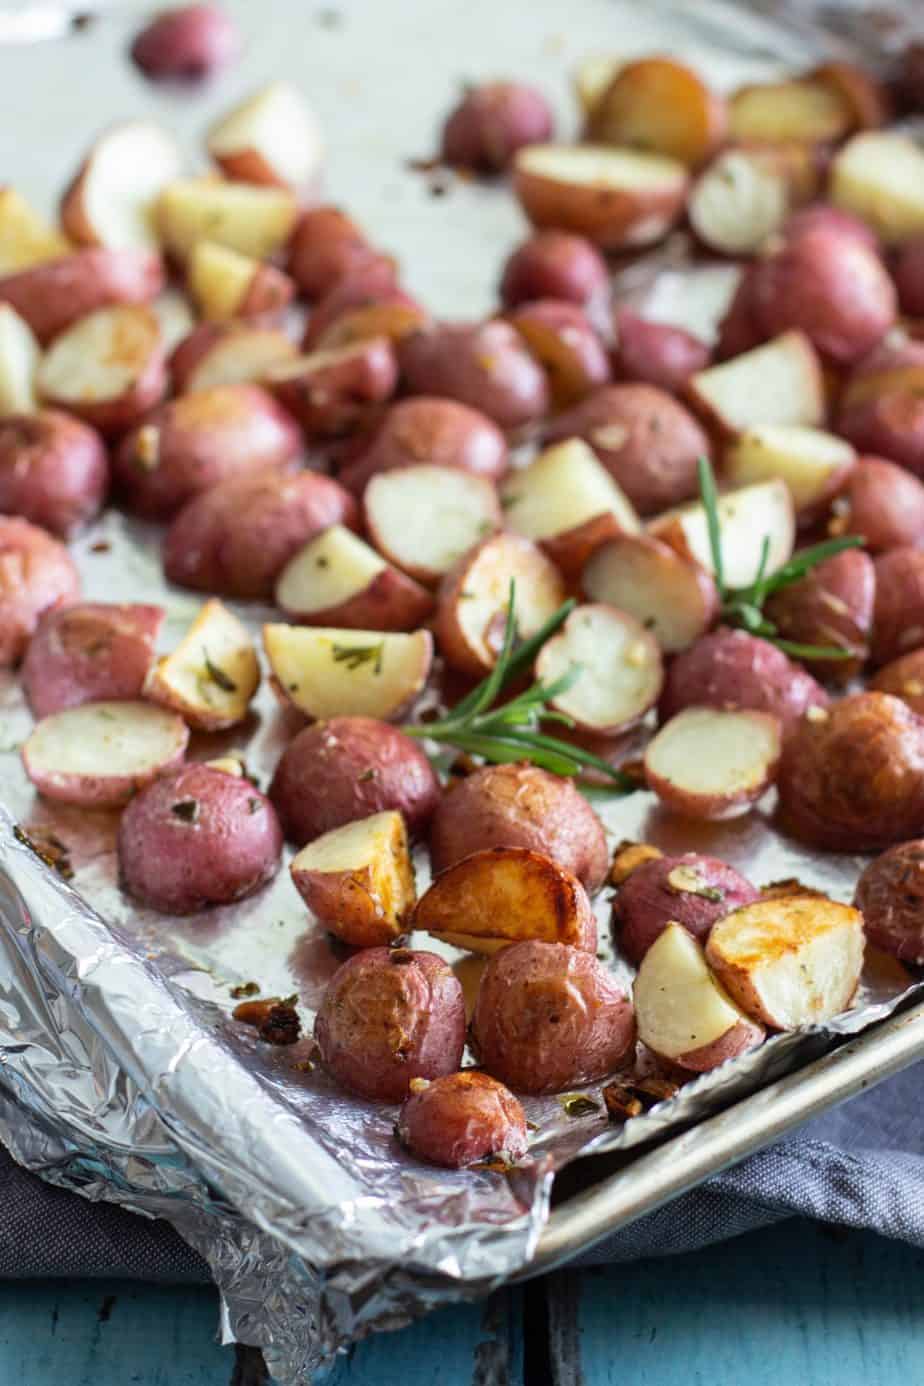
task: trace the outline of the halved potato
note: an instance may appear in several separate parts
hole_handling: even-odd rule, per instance
[[[878,80],[868,71],[850,62],[832,59],[822,64],[808,75],[813,81],[822,83],[834,89],[851,113],[852,123],[857,129],[873,129],[889,123],[894,117],[893,103],[890,91],[885,83]]]
[[[183,162],[179,148],[170,134],[152,122],[138,120],[117,125],[103,134],[95,143],[63,196],[60,209],[62,225],[72,240],[79,245],[156,250],[159,243],[154,216],[154,207],[161,190],[180,175]]]
[[[893,245],[924,234],[924,152],[911,136],[903,133],[873,131],[854,135],[835,156],[831,169],[829,195],[833,204],[855,214],[872,226],[886,244]]]
[[[513,847],[499,847],[476,851],[440,874],[418,902],[413,923],[414,930],[422,930],[454,946],[489,956],[524,940],[566,944],[593,953],[597,947],[597,927],[589,899],[579,880],[558,863],[535,851]]]
[[[379,552],[404,572],[424,583],[436,583],[480,540],[502,527],[503,518],[496,490],[491,480],[457,468],[422,463],[375,474],[367,485],[363,499],[366,530]]]
[[[210,322],[224,322],[237,318],[276,319],[295,295],[295,282],[277,268],[210,240],[200,240],[193,246],[188,263],[187,279],[188,289],[203,318]]]
[[[0,417],[33,412],[36,408],[35,376],[41,355],[41,349],[28,323],[8,304],[0,304]]]
[[[667,155],[690,167],[701,164],[723,140],[728,120],[724,99],[712,92],[692,69],[667,57],[656,56],[626,63],[598,95],[588,116],[587,133],[596,142]]]
[[[820,896],[796,895],[765,900],[738,909],[714,925],[706,947],[707,960],[734,999],[748,1013],[774,1029],[787,1030],[828,1020],[847,1009],[858,985],[864,957],[863,918],[858,910]]]
[[[0,187],[0,275],[10,274],[67,254],[71,248],[66,238],[46,222],[13,186]]]
[[[671,922],[645,953],[634,984],[633,997],[640,1040],[656,1055],[693,1072],[705,1072],[761,1043],[765,1036],[764,1029],[739,1008],[710,972],[700,943],[680,924]]]
[[[781,732],[779,720],[769,714],[747,710],[730,710],[691,706],[669,720],[646,747],[644,762],[647,783],[666,807],[695,819],[718,820],[747,811],[772,784],[781,754]]]
[[[37,391],[45,403],[70,411],[104,433],[124,432],[162,399],[167,385],[164,351],[158,318],[150,307],[143,305],[123,305],[90,312],[56,337],[39,364],[36,375]]]
[[[738,487],[775,478],[783,480],[789,488],[797,514],[809,520],[822,511],[846,484],[856,461],[856,452],[848,442],[822,430],[795,425],[757,427],[741,434],[726,450],[724,458],[724,475],[731,485]]]
[[[822,367],[812,343],[802,331],[788,331],[769,342],[695,374],[690,380],[687,391],[689,401],[716,427],[727,436],[761,425],[795,425],[822,426],[826,415],[826,400]]]
[[[360,432],[373,411],[389,399],[397,386],[399,373],[394,351],[389,340],[383,336],[358,341],[341,347],[314,350],[310,354],[283,361],[269,368],[264,377],[264,383],[299,423],[307,438],[334,437],[353,431]]]
[[[665,156],[599,145],[534,144],[519,150],[513,164],[513,188],[529,220],[538,227],[549,226],[582,233],[604,248],[612,250],[651,244],[663,238],[682,213],[689,178],[684,165]]]
[[[181,714],[190,727],[207,731],[216,731],[232,726],[244,719],[260,681],[259,662],[250,636],[243,623],[216,598],[204,605],[180,643],[172,653],[158,660],[149,673],[144,690],[145,697]]]
[[[729,588],[745,588],[756,580],[761,565],[763,539],[769,540],[763,572],[772,575],[792,557],[795,539],[795,518],[792,496],[784,480],[776,479],[745,486],[719,496],[717,506],[724,579]],[[650,533],[714,576],[714,571],[706,511],[699,501],[660,515],[650,526]]]
[[[319,123],[297,90],[288,83],[275,81],[262,88],[213,125],[207,137],[207,150],[229,178],[255,184],[268,184],[300,190],[310,189],[319,177],[323,161],[323,146]]]
[[[433,660],[433,639],[428,629],[407,634],[342,628],[313,628],[269,623],[263,627],[264,646],[280,695],[310,718],[321,720],[337,716],[368,716],[384,721],[397,719],[424,687]]]
[[[848,133],[853,123],[851,107],[831,83],[818,80],[798,79],[742,87],[730,97],[728,114],[730,138],[737,141],[778,143],[793,141],[816,144],[841,139]]]
[[[611,735],[623,731],[641,720],[657,700],[664,680],[661,653],[655,638],[634,618],[611,606],[597,604],[576,606],[559,632],[544,644],[535,664],[536,678],[547,685],[563,678],[574,668],[580,671],[571,686],[550,700],[551,706],[572,719],[579,729],[599,735]]]
[[[156,212],[158,229],[165,246],[177,259],[186,260],[198,240],[209,240],[258,260],[270,258],[286,245],[298,219],[298,204],[294,195],[285,189],[223,180],[210,175],[176,180],[165,187],[158,200]]]
[[[434,604],[433,596],[411,578],[390,565],[372,548],[343,525],[335,524],[313,539],[290,560],[277,579],[274,599],[286,616],[297,622],[312,625],[391,631],[413,631],[431,614]]]
[[[750,255],[758,251],[771,236],[782,228],[792,204],[792,191],[785,161],[772,150],[731,148],[720,153],[701,174],[692,188],[688,203],[688,214],[691,226],[701,241],[711,249],[725,255]]]
[[[415,880],[405,823],[399,811],[384,811],[329,831],[305,846],[293,859],[290,868],[293,883],[312,912],[325,928],[352,947],[363,948],[387,945],[405,929],[416,902]]]
[[[687,648],[709,629],[718,614],[719,604],[717,589],[712,577],[696,562],[683,557],[668,545],[648,535],[620,535],[596,549],[584,569],[581,579],[582,590],[591,601],[606,603],[632,616],[651,634],[666,653],[676,653]]]
[[[169,365],[174,385],[180,393],[190,393],[222,385],[261,382],[272,367],[295,358],[297,349],[294,343],[279,329],[235,322],[219,324],[203,324],[184,337],[171,354]]]
[[[509,528],[541,545],[566,576],[577,576],[591,553],[601,544],[619,534],[637,534],[642,530],[640,521],[630,501],[587,443],[575,437],[545,450],[529,466],[511,473],[502,491],[501,502]]]
[[[40,721],[22,747],[21,755],[26,772],[40,794],[56,801],[90,807],[117,807],[127,802],[137,790],[182,761],[190,732],[180,716],[146,702],[126,701],[88,703],[50,715]]]

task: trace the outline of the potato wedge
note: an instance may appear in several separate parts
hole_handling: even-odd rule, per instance
[[[366,530],[379,552],[404,572],[426,584],[437,583],[478,541],[502,527],[503,518],[496,490],[492,481],[457,468],[421,464],[379,473],[371,478],[363,497]]]
[[[840,92],[831,83],[819,80],[797,79],[742,87],[730,97],[728,113],[728,132],[733,141],[779,143],[792,141],[816,144],[842,139],[850,131],[853,121],[851,107]]]
[[[182,761],[190,732],[180,716],[146,702],[128,701],[88,703],[56,713],[40,721],[22,747],[21,755],[26,773],[41,795],[57,801],[87,807],[117,807],[127,802],[137,790]]]
[[[275,81],[260,89],[212,126],[207,137],[207,149],[227,177],[253,184],[264,184],[299,190],[311,190],[319,179],[323,162],[323,143],[318,120],[294,87],[282,81]]]
[[[893,104],[891,95],[885,83],[879,81],[869,72],[850,62],[833,60],[822,64],[809,75],[813,81],[820,82],[832,88],[849,109],[854,127],[858,129],[874,129],[890,123],[894,116]]]
[[[209,240],[258,260],[267,259],[283,249],[291,235],[298,217],[298,205],[295,196],[285,189],[224,180],[208,176],[175,180],[159,196],[156,212],[159,233],[167,250],[181,261],[186,261],[198,240]]]
[[[544,644],[535,664],[536,678],[548,686],[579,670],[572,685],[550,699],[551,706],[572,719],[578,729],[599,735],[612,735],[623,731],[640,721],[657,701],[664,680],[661,653],[655,638],[635,619],[614,607],[598,604],[576,606],[559,632]]]
[[[856,462],[856,450],[846,441],[822,430],[796,425],[758,427],[745,431],[727,447],[724,458],[724,476],[734,488],[777,478],[783,480],[789,489],[799,519],[804,522],[813,519],[825,511],[833,498],[846,486]]]
[[[576,304],[548,298],[520,304],[509,313],[508,320],[518,333],[531,354],[546,373],[553,410],[565,409],[611,379],[611,365],[603,338],[584,309]]]
[[[310,541],[289,561],[276,582],[275,601],[287,617],[302,624],[388,631],[414,631],[427,619],[434,606],[433,596],[415,581],[386,562],[375,550],[341,524],[335,524]]]
[[[581,584],[585,594],[592,602],[603,602],[630,615],[652,634],[665,653],[672,654],[686,649],[708,630],[718,615],[719,603],[715,581],[699,564],[683,557],[668,545],[648,535],[625,534],[616,537],[596,549],[583,570]]]
[[[587,120],[587,134],[594,142],[666,155],[692,168],[700,164],[721,144],[725,134],[727,117],[724,99],[711,91],[692,69],[667,57],[656,56],[626,63],[598,95]]]
[[[269,368],[263,381],[274,393],[282,405],[297,419],[308,438],[331,437],[357,430],[391,397],[398,383],[398,368],[391,342],[384,336],[361,340],[342,347],[315,350],[310,354],[283,361]]]
[[[100,309],[79,320],[56,338],[41,360],[36,375],[36,389],[45,403],[69,411],[105,434],[120,433],[131,427],[163,398],[167,385],[165,358],[159,322],[152,309],[142,305],[125,305]]]
[[[896,245],[924,233],[924,152],[909,135],[896,132],[865,132],[853,136],[836,155],[831,168],[829,196],[834,205],[854,213],[873,227],[887,245]]]
[[[163,187],[180,176],[183,160],[175,139],[154,122],[137,120],[118,125],[108,130],[96,141],[63,196],[60,209],[62,226],[72,241],[78,245],[156,250],[159,244],[154,215],[156,201]]]
[[[725,582],[731,588],[745,588],[755,581],[761,564],[763,538],[769,540],[764,572],[772,575],[792,557],[795,539],[795,513],[789,489],[784,481],[777,479],[755,483],[719,496],[717,508]],[[649,528],[650,534],[676,550],[681,556],[698,564],[714,577],[714,571],[706,513],[701,503],[695,502],[668,512],[654,520]]]
[[[731,436],[750,428],[765,425],[804,425],[816,427],[823,425],[827,412],[822,368],[814,347],[802,331],[788,331],[771,341],[696,374],[691,379],[686,393],[693,406],[724,435]]]
[[[337,716],[366,716],[388,721],[397,719],[423,688],[433,660],[433,637],[427,629],[407,634],[340,628],[311,628],[269,623],[263,627],[264,645],[279,693],[290,703],[312,719],[324,719]]]
[[[763,1028],[737,1006],[709,970],[701,944],[678,923],[669,923],[643,957],[634,985],[633,994],[639,1038],[654,1054],[692,1072],[706,1072],[760,1044],[766,1036]]]
[[[35,376],[42,351],[28,323],[8,304],[0,304],[0,417],[33,412],[37,407]]]
[[[412,926],[459,948],[490,956],[515,943],[530,940],[566,944],[593,953],[597,945],[597,927],[589,899],[581,883],[568,870],[538,852],[516,847],[497,847],[475,852],[441,873],[418,902]]]
[[[145,683],[144,697],[179,713],[190,727],[205,731],[217,731],[234,725],[244,719],[260,681],[260,669],[255,649],[246,628],[238,618],[216,598],[204,605],[176,649],[155,663]]]
[[[532,464],[509,475],[500,499],[509,528],[540,545],[566,576],[577,577],[591,553],[602,543],[620,534],[639,534],[642,524],[626,495],[584,440],[575,438],[545,449]]]
[[[794,201],[793,177],[795,160],[778,150],[755,148],[729,148],[719,154],[703,171],[692,188],[688,203],[690,225],[701,242],[710,249],[724,255],[753,255],[783,226]]]
[[[0,188],[0,275],[11,274],[66,255],[71,248],[67,239],[47,223],[12,185]]]
[[[224,322],[238,318],[253,318],[268,321],[277,319],[295,295],[295,285],[288,275],[271,265],[209,240],[200,240],[193,247],[189,259],[187,277],[188,290],[202,317],[208,322]]]
[[[863,918],[858,910],[825,898],[799,895],[759,901],[739,909],[714,925],[706,947],[706,959],[727,991],[747,1013],[773,1029],[788,1030],[825,1021],[847,1010],[859,982],[864,956]]]
[[[649,743],[643,758],[647,783],[667,808],[696,819],[718,820],[746,812],[773,783],[781,753],[781,732],[779,720],[769,714],[747,710],[730,710],[691,706],[670,719]]]
[[[297,353],[295,345],[281,330],[236,322],[217,324],[201,324],[182,337],[168,359],[174,387],[181,393],[190,393],[222,385],[261,382],[271,367],[293,359]]]
[[[379,813],[327,832],[303,848],[292,861],[290,871],[294,885],[320,924],[351,947],[366,948],[390,944],[405,928],[416,903],[416,890],[407,832],[401,813],[392,810]]]
[[[101,308],[112,305],[149,303],[164,287],[164,267],[160,256],[155,253],[130,249],[88,248],[0,277],[0,302],[10,304],[28,324],[43,345],[83,317]]]

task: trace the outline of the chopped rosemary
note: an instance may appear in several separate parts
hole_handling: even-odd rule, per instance
[[[207,651],[203,647],[203,659],[208,680],[213,683],[224,692],[232,693],[237,691],[237,685],[226,672],[211,661]]]
[[[381,673],[384,650],[384,640],[372,645],[352,646],[332,644],[332,656],[335,662],[344,663],[349,671],[354,671],[369,663],[373,663],[373,671],[376,676]]]
[[[581,1093],[560,1094],[558,1100],[565,1114],[570,1118],[579,1118],[598,1113],[601,1109],[601,1103],[592,1097]]]

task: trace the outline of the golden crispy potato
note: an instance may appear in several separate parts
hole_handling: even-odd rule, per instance
[[[351,946],[363,948],[388,944],[403,931],[417,898],[406,827],[400,812],[390,810],[338,827],[309,843],[293,860],[289,869],[296,889],[322,925]]]

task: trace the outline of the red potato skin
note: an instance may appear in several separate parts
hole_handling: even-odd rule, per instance
[[[805,233],[821,229],[842,235],[851,236],[872,251],[878,254],[881,248],[879,239],[874,230],[857,216],[845,210],[826,203],[814,203],[797,210],[788,218],[781,232],[782,241],[790,241]]]
[[[869,682],[870,690],[888,693],[902,700],[917,716],[924,717],[924,647],[910,652],[887,664]]]
[[[393,395],[398,383],[398,369],[394,351],[387,337],[377,337],[361,343],[342,359],[325,363],[311,363],[311,356],[303,358],[305,366],[303,374],[269,382],[270,386],[279,401],[298,422],[308,439],[340,436],[361,426],[375,406],[383,404]]]
[[[165,573],[169,580],[187,588],[245,600],[271,600],[275,582],[287,562],[312,538],[335,523],[356,528],[358,509],[354,498],[332,479],[311,471],[289,474],[275,469],[222,482],[195,496],[176,515],[165,535],[162,554]]]
[[[897,548],[875,559],[876,588],[871,651],[872,662],[879,667],[924,644],[924,551],[912,548]]]
[[[528,1148],[526,1118],[521,1104],[506,1087],[486,1074],[473,1068],[435,1079],[424,1089],[411,1092],[403,1104],[396,1127],[396,1134],[403,1145],[415,1155],[430,1163],[450,1168],[463,1168],[492,1157],[514,1162],[526,1155]]]
[[[898,295],[900,309],[905,316],[913,318],[924,318],[924,236],[904,243],[899,249],[893,270],[893,277]]]
[[[349,313],[387,303],[415,309],[425,321],[427,316],[423,308],[401,290],[397,282],[397,269],[394,261],[384,255],[365,258],[348,274],[338,280],[317,303],[309,317],[302,344],[303,350],[310,351],[316,348],[329,330]]]
[[[153,781],[131,800],[122,816],[118,836],[118,859],[122,886],[132,897],[164,913],[183,916],[212,905],[228,904],[251,895],[273,877],[278,867],[283,843],[281,828],[271,802],[247,780],[201,764],[188,764]],[[174,812],[175,805],[190,802],[198,805],[192,821]]]
[[[546,372],[553,407],[559,409],[567,407],[610,380],[610,362],[602,340],[581,308],[565,301],[545,299],[522,304],[510,313],[508,320],[518,333],[528,349]]]
[[[808,707],[828,708],[830,697],[814,678],[769,642],[742,631],[722,627],[702,637],[687,650],[677,655],[667,668],[664,687],[658,708],[659,723],[663,725],[686,707],[707,706],[728,709],[743,709],[769,713],[779,718],[785,734],[791,731]]]
[[[544,854],[576,876],[591,895],[603,885],[609,869],[609,855],[603,828],[597,814],[571,781],[528,764],[487,765],[466,778],[437,803],[430,831],[430,862],[435,876],[474,852],[496,847],[520,847]]]
[[[924,479],[924,342],[913,339],[894,346],[883,344],[858,365],[847,380],[837,411],[836,431],[854,445],[860,453],[886,458]]]
[[[45,613],[29,645],[21,670],[22,685],[35,720],[88,702],[140,699],[154,656],[156,641],[166,613],[161,606],[139,604],[79,603]]]
[[[615,316],[616,343],[611,354],[613,373],[616,379],[647,384],[669,392],[679,392],[684,388],[692,375],[706,367],[711,359],[710,347],[685,329],[662,323],[649,321],[628,309],[620,309]]]
[[[419,395],[391,405],[368,445],[339,475],[340,482],[355,494],[361,495],[372,476],[399,467],[421,463],[459,468],[493,481],[500,480],[508,470],[508,446],[504,435],[494,422],[478,410],[454,400]]]
[[[325,1067],[342,1087],[363,1097],[395,1102],[406,1099],[412,1078],[436,1079],[459,1069],[465,1041],[465,1005],[461,985],[447,963],[434,953],[381,947],[363,950],[341,965],[330,980],[315,1021],[314,1034]]]
[[[77,400],[57,398],[46,392],[45,399],[49,407],[60,406],[106,437],[111,438],[134,426],[151,410],[161,402],[167,392],[168,378],[165,353],[161,344],[158,331],[157,336],[152,335],[150,351],[123,392],[114,397],[84,398]],[[152,320],[154,316],[150,310],[144,310]],[[113,356],[118,350],[117,341],[113,347]]]
[[[411,632],[420,628],[432,615],[435,604],[433,595],[417,582],[396,568],[389,566],[379,572],[367,587],[335,607],[306,612],[289,608],[277,597],[277,604],[286,616],[295,623],[315,626],[388,632]]]
[[[533,172],[515,163],[512,172],[513,191],[526,217],[534,227],[562,229],[584,235],[603,250],[616,252],[642,248],[664,239],[683,212],[688,186],[680,181],[658,190],[648,189],[642,199],[633,191],[576,186],[558,178]]]
[[[688,1072],[699,1073],[707,1072],[761,1044],[767,1036],[764,1028],[756,1021],[742,1019],[730,1030],[713,1042],[686,1053],[676,1059],[667,1061]]]
[[[647,384],[605,385],[562,414],[545,431],[545,441],[551,443],[578,436],[587,442],[642,516],[653,514],[694,497],[698,493],[697,458],[710,453],[710,441],[691,413],[664,391]]]
[[[175,80],[197,81],[214,74],[234,61],[240,52],[240,40],[236,26],[224,9],[216,4],[193,4],[162,12],[138,33],[131,46],[131,58],[138,68],[152,81]]]
[[[753,300],[753,265],[748,265],[744,271],[729,305],[719,325],[715,354],[716,361],[724,361],[745,353],[761,344],[766,338],[757,321]]]
[[[547,141],[553,133],[554,121],[550,106],[541,91],[522,83],[496,82],[477,87],[467,92],[444,124],[441,143],[442,158],[448,164],[471,169],[484,173],[498,173],[505,169],[517,150],[529,144]]]
[[[289,465],[301,450],[301,435],[294,421],[267,392],[253,385],[228,385],[190,393],[163,404],[122,440],[113,458],[114,482],[126,507],[145,518],[167,520],[193,496],[231,478]]]
[[[610,278],[606,261],[598,249],[585,237],[572,233],[551,229],[536,232],[512,252],[503,269],[499,291],[504,308],[512,309],[525,302],[543,299],[566,301],[592,312],[606,303],[610,293]]]
[[[688,851],[681,856],[652,859],[636,868],[619,888],[613,902],[612,918],[620,950],[634,965],[640,964],[645,954],[670,922],[679,923],[703,945],[715,921],[759,898],[759,893],[751,883],[722,860]],[[671,885],[669,878],[679,867],[694,871],[703,884],[701,890],[679,889]],[[717,892],[719,898],[708,898]]]
[[[562,944],[529,941],[510,946],[490,960],[483,974],[472,1019],[472,1042],[483,1068],[516,1091],[536,1094],[560,1092],[575,1085],[591,1082],[613,1072],[634,1046],[636,1034],[633,1006],[613,976],[592,955]]]
[[[0,514],[0,669],[18,665],[41,618],[46,612],[77,598],[80,591],[80,579],[73,561],[62,544],[40,528],[21,518]]]
[[[90,312],[113,305],[147,303],[161,292],[165,283],[163,262],[157,253],[133,249],[88,248],[0,278],[0,302],[8,303],[29,325],[42,345],[46,345],[59,333]]]
[[[443,324],[413,333],[399,344],[399,362],[407,390],[412,394],[445,396],[482,411],[504,430],[515,429],[539,419],[549,410],[549,391],[544,371],[523,344],[515,329],[505,322],[497,319],[475,324]]]
[[[865,539],[867,552],[878,554],[895,548],[924,546],[924,484],[905,469],[883,458],[865,457],[859,459],[849,479],[846,490],[848,509],[844,522],[846,533],[859,535]]]
[[[10,416],[0,421],[0,513],[19,516],[46,529],[59,538],[66,539],[97,515],[105,502],[109,483],[109,465],[106,450],[98,434],[90,427],[62,411],[42,410],[35,414]]]
[[[854,898],[854,906],[862,912],[865,934],[871,943],[904,963],[919,966],[924,964],[924,840],[919,839],[895,845],[868,865],[859,879]]]
[[[768,618],[775,623],[781,636],[796,643],[838,647],[850,652],[852,657],[840,660],[806,659],[803,663],[816,677],[842,685],[859,673],[868,658],[873,624],[876,578],[873,560],[864,552],[854,549],[839,553],[819,564],[804,577],[772,596],[765,607]]]
[[[260,324],[231,321],[227,322],[201,322],[179,341],[168,357],[167,364],[174,393],[184,393],[195,387],[193,383],[199,369],[206,361],[213,349],[237,337],[246,336],[255,328],[260,328]],[[288,354],[294,358],[296,349],[283,332],[277,330],[274,334],[281,346],[280,357],[288,342]]]
[[[385,810],[397,809],[403,814],[410,836],[419,837],[425,830],[440,798],[440,785],[435,773],[419,744],[392,725],[364,717],[339,717],[305,727],[288,746],[277,765],[269,791],[288,838],[300,847],[335,828]]]
[[[237,318],[270,325],[279,320],[294,297],[296,286],[290,277],[274,266],[262,263],[255,271],[237,311]]]
[[[346,277],[380,260],[383,268],[390,262],[392,269],[392,281],[389,287],[397,287],[395,263],[372,248],[361,229],[345,212],[334,206],[322,206],[309,209],[302,214],[292,236],[289,247],[288,271],[302,294],[310,300],[320,299]]]

